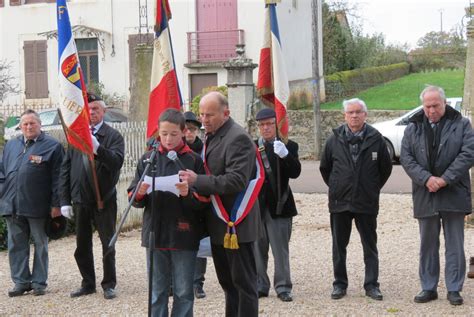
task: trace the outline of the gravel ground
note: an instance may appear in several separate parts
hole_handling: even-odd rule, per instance
[[[380,267],[380,282],[384,300],[379,302],[366,297],[363,288],[364,267],[360,240],[354,226],[352,241],[348,249],[348,266],[349,282],[348,295],[343,299],[336,301],[330,299],[332,284],[331,242],[326,194],[295,194],[300,216],[294,218],[293,237],[290,245],[294,301],[290,303],[280,302],[273,291],[260,301],[260,316],[364,315],[474,315],[474,280],[466,279],[463,295],[466,303],[455,308],[447,302],[443,272],[439,284],[439,300],[425,304],[414,304],[413,297],[419,290],[418,273],[418,251],[419,244],[417,223],[411,216],[411,196],[383,194],[381,198],[382,204],[378,224]],[[6,291],[12,287],[6,251],[0,254],[0,315],[66,315],[70,316],[127,315],[147,315],[147,285],[144,249],[139,246],[140,232],[132,231],[121,235],[117,245],[118,298],[106,301],[101,291],[93,295],[71,299],[69,293],[80,285],[80,276],[74,260],[74,238],[70,237],[50,243],[50,270],[49,285],[46,296],[36,297],[29,294],[21,297],[9,298]],[[205,287],[208,297],[195,301],[194,311],[196,316],[224,316],[224,297],[216,278],[211,260],[208,265]],[[474,255],[474,241],[473,228],[467,227],[465,244],[466,256]],[[102,265],[99,256],[96,260],[96,269],[100,282]],[[94,254],[99,254],[99,239],[95,237]],[[270,273],[274,267],[270,262]]]

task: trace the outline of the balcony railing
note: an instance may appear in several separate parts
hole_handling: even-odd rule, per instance
[[[188,63],[206,63],[227,61],[229,58],[236,57],[235,49],[237,44],[244,44],[244,31],[240,29],[234,30],[211,31],[191,32],[187,32],[188,44]]]

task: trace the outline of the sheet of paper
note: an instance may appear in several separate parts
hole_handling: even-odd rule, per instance
[[[175,184],[179,183],[179,176],[180,175],[176,174],[174,175],[158,177],[155,177],[155,190],[163,191],[167,191],[172,193],[179,197],[179,191],[176,187]],[[145,176],[143,182],[150,185],[150,186],[147,190],[147,194],[151,193],[152,189],[152,177],[148,176]]]

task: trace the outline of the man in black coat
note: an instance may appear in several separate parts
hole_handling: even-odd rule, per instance
[[[196,153],[200,156],[204,145],[198,135],[200,134],[201,122],[197,118],[195,114],[191,111],[186,111],[184,115],[186,123],[186,128],[184,133],[187,145]],[[205,276],[207,265],[207,258],[198,256],[196,260],[196,264],[194,276],[194,294],[197,299],[200,299],[206,297],[206,294],[203,287],[204,286]],[[201,245],[206,242],[209,247],[209,238],[205,238],[201,240]]]
[[[353,218],[359,232],[364,253],[365,271],[364,287],[367,296],[375,300],[383,300],[378,281],[379,265],[377,245],[377,216],[379,209],[379,198],[381,189],[390,176],[392,169],[391,160],[384,139],[380,133],[365,122],[367,115],[367,108],[364,102],[357,97],[343,102],[346,123],[333,130],[333,134],[328,139],[320,163],[320,171],[326,184],[330,187],[328,194],[332,240],[334,279],[331,299],[339,299],[345,296],[348,283],[346,264],[346,250],[350,237]]]
[[[414,217],[418,220],[420,237],[420,251],[419,274],[422,290],[413,300],[417,303],[425,303],[438,298],[437,290],[440,274],[439,237],[442,226],[445,240],[445,286],[448,292],[447,298],[451,305],[463,305],[463,299],[460,293],[463,287],[466,267],[464,248],[464,216],[472,212],[470,170],[474,163],[474,136],[470,122],[457,111],[447,105],[444,90],[436,86],[428,86],[422,91],[420,98],[424,108],[411,117],[403,136],[400,161],[406,172],[412,180],[413,204]]]
[[[106,110],[105,104],[101,98],[92,94],[88,94],[92,138],[96,171],[101,199],[103,200],[104,206],[103,210],[98,209],[94,182],[91,169],[91,165],[86,156],[73,148],[69,148],[61,166],[60,185],[61,213],[70,219],[75,214],[76,232],[76,245],[75,258],[83,280],[80,288],[70,293],[71,297],[76,297],[96,293],[96,281],[92,245],[93,225],[97,230],[102,244],[103,262],[103,278],[101,285],[104,291],[104,298],[111,299],[116,297],[115,289],[116,283],[115,256],[115,249],[109,250],[108,245],[114,233],[117,215],[116,186],[124,159],[124,140],[119,132],[105,123],[103,119]]]
[[[292,287],[289,258],[289,242],[292,230],[292,217],[298,214],[292,192],[289,186],[289,178],[296,179],[301,174],[301,166],[298,156],[298,144],[290,140],[285,144],[277,138],[276,115],[275,110],[268,108],[264,108],[257,113],[256,118],[260,134],[260,138],[256,142],[259,148],[265,168],[265,181],[259,195],[259,203],[264,230],[262,237],[256,242],[256,256],[259,297],[267,297],[270,289],[270,282],[267,272],[269,245],[271,245],[274,261],[274,287],[279,299],[286,302],[292,301]]]

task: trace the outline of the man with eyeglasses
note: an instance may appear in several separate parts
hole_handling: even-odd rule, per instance
[[[195,298],[200,299],[205,298],[206,294],[204,288],[205,275],[207,266],[207,257],[200,254],[209,253],[210,257],[210,239],[207,237],[200,240],[200,246],[197,259],[196,260],[196,264],[194,276],[194,294]],[[196,153],[200,155],[203,149],[203,143],[199,136],[202,124],[197,118],[195,114],[191,111],[188,111],[184,113],[186,123],[185,136],[187,145]]]
[[[378,281],[379,269],[379,263],[377,245],[377,217],[379,209],[379,198],[381,189],[390,176],[392,169],[392,165],[385,141],[380,133],[374,128],[366,123],[367,109],[365,102],[357,98],[343,101],[345,116],[345,123],[334,130],[332,135],[327,140],[320,163],[320,171],[326,184],[329,188],[328,195],[332,241],[334,280],[331,298],[336,300],[345,296],[348,285],[346,262],[347,248],[350,238],[353,218],[360,236],[364,253],[365,271],[364,288],[367,296],[375,300],[382,300],[383,296],[380,290]]]
[[[264,108],[257,113],[256,118],[260,136],[256,142],[259,148],[265,169],[265,182],[259,194],[259,202],[263,226],[263,233],[257,241],[255,254],[257,266],[259,297],[267,297],[270,289],[270,282],[267,272],[269,246],[271,246],[274,259],[274,288],[280,301],[292,302],[292,284],[290,272],[289,245],[292,229],[292,218],[297,215],[296,205],[289,184],[289,178],[296,179],[301,174],[301,166],[298,156],[298,144],[290,139],[286,144],[277,138],[276,114],[274,110],[269,108]]]
[[[437,290],[440,276],[439,235],[443,227],[445,249],[445,286],[447,290],[447,298],[451,305],[463,305],[461,293],[465,277],[466,265],[464,249],[464,216],[472,212],[470,170],[474,163],[474,136],[470,122],[457,111],[446,104],[445,92],[441,87],[428,86],[419,94],[424,108],[412,116],[403,136],[400,161],[407,174],[412,180],[413,205],[414,217],[418,220],[420,239],[419,273],[421,292],[414,297],[414,303],[426,303],[438,298]]]

